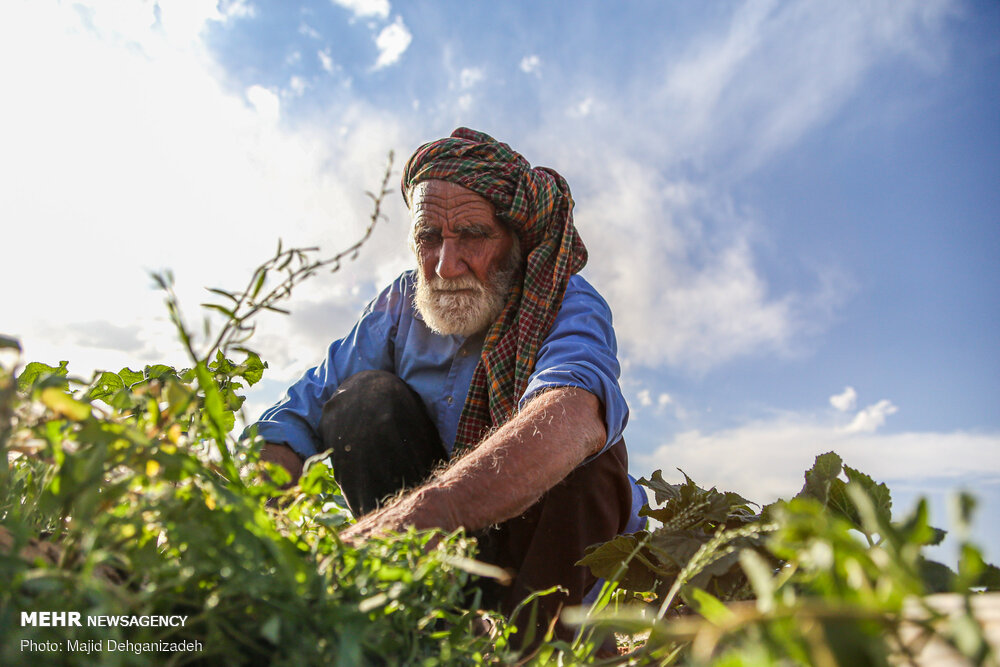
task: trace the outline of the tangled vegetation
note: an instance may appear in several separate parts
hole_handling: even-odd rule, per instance
[[[160,365],[98,373],[88,382],[70,376],[67,363],[20,365],[18,341],[0,337],[7,360],[0,368],[0,449],[7,463],[0,471],[0,664],[144,664],[409,665],[501,664],[870,665],[908,664],[930,636],[975,665],[998,664],[974,611],[980,590],[997,590],[1000,573],[964,538],[957,572],[924,557],[923,548],[939,542],[944,533],[930,526],[924,500],[900,521],[893,518],[889,490],[829,453],[817,457],[798,496],[754,511],[752,503],[737,494],[664,481],[659,471],[643,481],[656,501],[642,510],[657,527],[592,547],[582,561],[609,582],[594,605],[564,614],[579,628],[573,643],[548,638],[529,652],[520,649],[517,621],[477,608],[475,577],[501,574],[474,559],[476,544],[462,533],[411,532],[354,546],[340,542],[337,530],[351,520],[329,467],[314,456],[298,484],[282,491],[288,473],[259,461],[259,442],[232,435],[244,390],[260,380],[268,365],[247,346],[257,312],[276,309],[298,283],[356,253],[360,244],[322,261],[314,249],[282,249],[256,270],[243,291],[211,290],[219,300],[206,306],[224,321],[200,350],[179,309],[169,274],[156,277],[191,365],[183,370]],[[75,612],[83,618],[185,617],[184,625],[49,626],[25,624],[22,611]],[[943,612],[931,593],[956,592],[958,607]],[[975,500],[961,495],[960,529],[969,525]],[[107,641],[131,642],[132,650],[105,650]],[[59,651],[25,651],[31,644],[60,646]],[[617,635],[621,654],[609,654],[607,640]],[[370,223],[375,224],[386,188],[384,181]]]

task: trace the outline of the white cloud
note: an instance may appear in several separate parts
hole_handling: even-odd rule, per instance
[[[848,433],[870,433],[874,432],[884,424],[888,416],[898,411],[898,408],[888,400],[882,400],[870,406],[869,406],[858,412],[854,419],[844,430]]]
[[[396,63],[409,46],[413,37],[405,25],[401,16],[397,16],[395,22],[382,29],[375,40],[379,53],[374,69],[378,70]]]
[[[594,109],[595,101],[593,97],[587,97],[582,100],[570,108],[569,113],[570,116],[579,117],[586,117],[590,115]]]
[[[878,481],[904,480],[910,485],[929,478],[954,480],[955,486],[971,478],[1000,480],[1000,433],[918,432],[881,435],[850,432],[840,424],[808,414],[791,414],[750,423],[737,428],[708,433],[685,431],[677,435],[650,454],[630,453],[634,468],[645,472],[662,468],[667,478],[676,477],[675,468],[681,468],[700,484],[738,492],[757,502],[769,502],[779,497],[787,498],[797,493],[803,483],[803,472],[811,466],[816,455],[835,450],[847,464],[868,474]]]
[[[305,22],[301,22],[299,28],[299,33],[312,39],[318,40],[321,39],[321,34],[314,28]]]
[[[794,0],[790,2],[745,2],[724,20],[691,32],[690,41],[678,54],[674,45],[648,57],[657,66],[636,69],[627,86],[582,75],[553,81],[546,99],[555,110],[533,136],[535,147],[557,158],[548,162],[567,177],[577,200],[575,215],[583,237],[592,251],[587,270],[611,304],[623,352],[652,365],[667,363],[701,372],[745,355],[800,353],[812,335],[823,331],[854,289],[852,279],[836,266],[794,266],[803,273],[802,286],[777,293],[758,263],[758,247],[773,240],[767,237],[768,221],[733,197],[732,183],[822,127],[851,101],[876,69],[899,59],[933,68],[946,41],[935,38],[954,4],[951,0],[879,2],[843,6]]]
[[[255,85],[248,88],[246,92],[247,98],[261,118],[269,122],[277,122],[280,116],[280,100],[277,94],[261,86]]]
[[[665,408],[673,403],[671,396],[666,393],[660,393],[654,398],[652,391],[649,388],[640,390],[636,394],[636,398],[640,407],[651,407],[655,406],[657,412],[661,412]]]
[[[367,18],[372,17],[384,20],[388,18],[391,8],[388,0],[331,0],[334,4],[345,8],[352,12],[355,18]]]
[[[538,74],[541,63],[539,56],[532,54],[524,57],[520,62],[520,67],[521,71],[531,74],[531,73]]]
[[[832,406],[841,412],[845,412],[851,410],[856,406],[857,394],[853,387],[848,386],[842,393],[830,397],[829,401]]]
[[[218,80],[205,52],[188,38],[201,31],[189,26],[179,33],[149,28],[144,17],[115,18],[116,29],[87,30],[75,8],[41,1],[0,5],[0,58],[23,63],[5,79],[5,104],[0,107],[0,179],[17,187],[0,188],[0,206],[6,222],[4,243],[24,250],[0,266],[0,284],[24,286],[4,291],[4,333],[21,337],[26,359],[52,362],[69,358],[72,372],[86,376],[92,368],[119,368],[157,362],[185,364],[159,296],[151,291],[147,270],[172,267],[190,324],[200,330],[197,304],[205,299],[204,285],[236,288],[253,267],[272,253],[279,235],[288,247],[320,245],[330,253],[359,238],[371,209],[363,191],[376,187],[389,148],[409,145],[421,132],[398,118],[348,98],[341,101],[334,118],[299,124],[294,132],[282,126],[280,96],[259,85],[235,94]],[[296,292],[293,311],[315,303],[339,304],[354,314],[378,282],[383,284],[410,263],[399,222],[406,217],[398,197],[390,196],[385,211],[393,222],[380,225],[365,251],[366,265],[349,264],[333,278],[319,277]],[[334,331],[348,328],[350,321],[340,310],[326,309],[322,325],[304,332],[292,318],[263,318],[257,345],[272,363],[267,377],[285,381],[316,361]],[[163,25],[175,25],[166,4],[161,3]],[[92,20],[104,24],[100,4]]]
[[[329,49],[325,49],[317,52],[317,56],[324,71],[331,74],[335,72],[335,65],[331,56]]]
[[[290,78],[288,86],[288,91],[294,96],[302,96],[309,86],[308,82],[301,77],[295,75]]]
[[[620,346],[626,357],[640,359],[647,365],[669,364],[701,372],[744,354],[789,350],[802,321],[817,322],[820,316],[812,311],[823,302],[816,297],[800,301],[789,295],[774,296],[756,269],[751,243],[753,225],[734,212],[724,196],[688,182],[671,182],[634,160],[596,150],[586,157],[563,156],[560,162],[572,166],[564,172],[577,195],[576,220],[585,241],[593,251],[587,270],[612,307]]]
[[[668,144],[680,154],[739,169],[752,169],[797,142],[808,132],[827,122],[851,97],[868,74],[879,65],[902,55],[921,66],[933,68],[943,56],[939,45],[926,37],[949,15],[954,4],[951,0],[905,0],[845,5],[807,2],[747,2],[737,9],[725,29],[700,34],[690,46],[686,56],[674,59],[654,96],[661,113],[649,118],[658,119]]]
[[[90,3],[89,7],[97,35],[81,28],[78,13],[53,2],[7,3],[0,10],[0,50],[5,62],[25,62],[25,67],[8,68],[5,93],[9,103],[0,108],[0,176],[19,187],[0,191],[0,210],[20,223],[8,240],[19,247],[41,247],[58,237],[65,245],[50,250],[56,265],[77,266],[81,257],[71,249],[115,247],[134,258],[129,296],[155,302],[146,291],[143,267],[174,266],[182,280],[189,270],[195,283],[231,284],[232,266],[223,271],[210,248],[224,246],[253,260],[263,255],[278,234],[307,243],[349,237],[367,211],[361,192],[371,187],[387,147],[413,145],[426,136],[411,113],[381,113],[347,98],[341,122],[292,133],[281,127],[281,100],[263,87],[243,97],[224,92],[198,39],[208,22],[231,20],[253,12],[249,3],[231,3],[221,13],[214,0],[160,2],[159,25],[151,3]],[[837,285],[817,294],[775,294],[756,265],[754,216],[738,210],[711,174],[697,181],[675,177],[672,166],[761,162],[821,124],[847,101],[863,76],[889,55],[903,53],[919,58],[928,52],[921,30],[941,19],[945,2],[901,2],[837,9],[804,3],[750,3],[722,31],[697,35],[689,50],[656,80],[644,74],[643,99],[572,80],[572,94],[552,88],[555,99],[579,101],[570,111],[554,104],[534,143],[560,158],[548,162],[567,176],[578,198],[577,221],[593,254],[587,270],[612,305],[623,352],[649,364],[668,363],[706,370],[741,355],[788,350],[807,327],[822,326],[823,315],[844,293]],[[30,311],[39,298],[67,303],[66,322],[92,321],[97,299],[66,296],[67,287],[45,277],[34,300],[13,295],[7,312]],[[413,39],[399,17],[377,35],[377,69],[396,63]],[[353,14],[387,22],[392,11],[388,2],[342,2]],[[382,278],[408,259],[386,240],[388,259],[373,271]],[[521,61],[523,71],[537,73],[542,63],[534,53]],[[328,50],[316,54],[325,71],[336,69]],[[866,427],[889,413],[882,410],[858,422]],[[205,239],[194,249],[183,241],[192,233]],[[17,264],[23,275],[35,275],[37,264]],[[427,96],[421,109],[437,109],[436,100]],[[830,46],[829,59],[812,43]],[[582,150],[580,136],[597,140]],[[354,298],[346,293],[334,296],[342,304]],[[39,332],[18,319],[19,330]]]
[[[479,83],[484,77],[484,71],[480,68],[463,68],[460,73],[459,78],[459,87],[462,89],[467,89],[472,87]]]

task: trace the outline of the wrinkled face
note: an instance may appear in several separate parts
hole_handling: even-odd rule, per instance
[[[519,274],[521,259],[519,244],[514,234],[498,221],[492,202],[472,191],[447,181],[431,180],[415,185],[410,196],[413,225],[411,243],[418,261],[418,277],[415,304],[428,326],[437,333],[469,336],[486,328],[499,316],[511,287]]]

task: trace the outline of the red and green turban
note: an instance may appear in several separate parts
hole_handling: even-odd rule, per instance
[[[521,155],[486,134],[460,127],[450,137],[425,144],[418,149],[405,165],[402,178],[402,192],[408,206],[411,187],[422,181],[441,180],[456,183],[492,201],[499,218],[517,231],[525,256],[523,282],[512,290],[501,315],[487,332],[481,359],[475,370],[460,420],[455,445],[456,453],[476,446],[493,426],[503,424],[512,416],[533,372],[539,347],[551,328],[561,304],[570,276],[582,269],[587,260],[587,251],[575,228],[572,215],[573,201],[566,180],[552,169],[531,166]]]

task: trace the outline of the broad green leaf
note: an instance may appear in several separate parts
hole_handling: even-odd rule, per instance
[[[802,489],[796,497],[812,497],[826,504],[831,483],[837,478],[842,469],[842,458],[834,452],[829,452],[817,456],[814,463],[813,467],[805,472],[805,483]]]
[[[950,592],[954,591],[957,579],[956,573],[949,567],[939,562],[931,560],[921,557],[917,564],[920,576],[923,582],[925,592],[929,594]]]
[[[984,588],[987,591],[1000,591],[1000,568],[991,563],[984,563],[984,566],[978,578],[972,586]]]
[[[843,467],[849,483],[858,484],[871,499],[880,522],[886,524],[890,523],[892,503],[890,490],[885,483],[877,483],[868,475],[858,470],[845,465]]]
[[[66,378],[68,371],[67,367],[68,361],[64,360],[60,362],[58,367],[54,367],[40,362],[29,362],[17,378],[17,386],[19,391],[23,392],[27,392],[38,382],[46,377],[55,376],[61,378]],[[68,381],[63,380],[53,386],[58,386],[65,390],[68,390]]]
[[[711,535],[696,530],[672,531],[658,530],[653,533],[649,543],[650,550],[656,555],[664,570],[675,573],[684,567],[701,547],[711,539]]]
[[[861,518],[855,505],[848,495],[847,490],[847,484],[838,478],[829,481],[827,488],[826,506],[832,511],[852,523],[856,528],[861,529]]]
[[[268,367],[266,362],[262,362],[258,354],[253,352],[249,352],[246,360],[237,367],[237,374],[246,379],[249,385],[254,385],[262,379],[264,370]]]
[[[929,516],[928,503],[925,498],[920,498],[912,513],[901,523],[893,524],[894,529],[901,539],[907,543],[924,546],[939,545],[948,532],[929,525]]]
[[[57,414],[73,421],[82,421],[91,415],[91,406],[76,400],[57,387],[47,387],[41,391],[40,398],[41,402]]]
[[[670,484],[663,479],[661,470],[656,470],[652,474],[650,479],[642,478],[638,480],[638,484],[653,490],[655,502],[661,504],[679,495],[681,485]]]
[[[135,384],[144,380],[144,375],[140,372],[134,371],[127,367],[124,367],[117,373],[122,380],[126,387],[130,387]]]
[[[148,380],[160,379],[168,377],[177,377],[177,371],[172,367],[162,364],[148,365],[144,369],[144,377]]]
[[[94,400],[106,400],[121,390],[124,389],[125,385],[120,376],[114,373],[105,371],[92,382],[86,394],[89,399]]]
[[[299,479],[298,483],[302,492],[308,495],[317,495],[323,493],[338,493],[340,490],[334,477],[332,469],[322,461],[315,461],[305,465],[305,471]]]
[[[705,490],[699,487],[685,474],[686,484],[676,486],[677,493],[661,507],[654,509],[644,506],[639,514],[653,518],[663,523],[663,530],[682,530],[707,525],[713,530],[715,525],[725,522],[729,516],[730,506],[726,496],[713,489]]]
[[[588,567],[596,577],[619,582],[623,588],[634,591],[651,591],[659,577],[648,565],[649,554],[647,549],[639,547],[641,543],[650,536],[646,531],[633,534],[620,535],[607,542],[586,548],[584,557],[575,564]],[[638,554],[629,560],[633,553]]]

